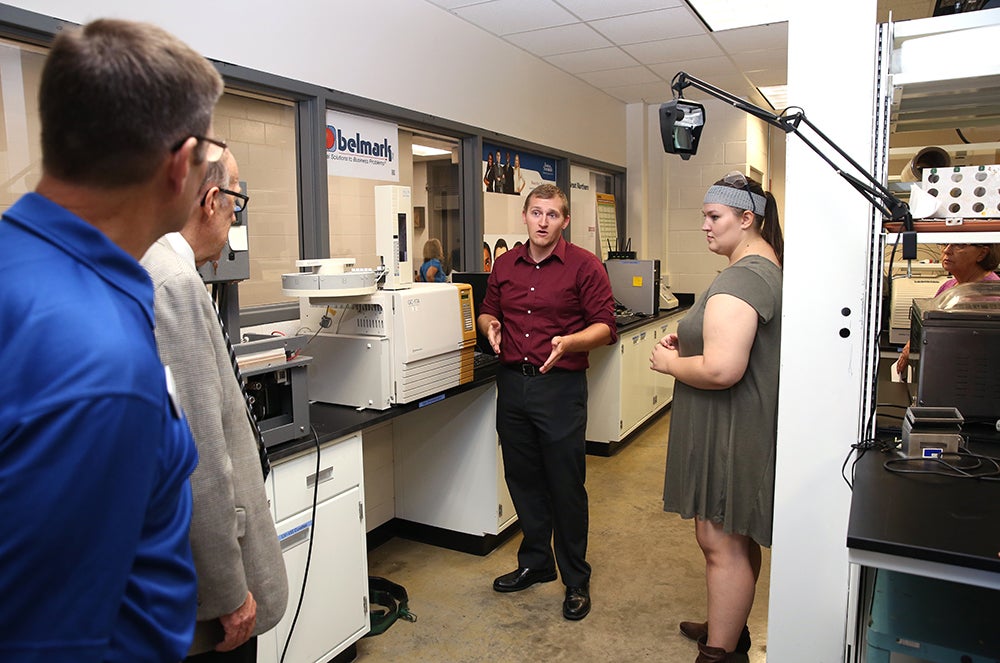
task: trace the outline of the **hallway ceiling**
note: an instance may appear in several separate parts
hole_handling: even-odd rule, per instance
[[[759,105],[768,106],[757,88],[785,84],[787,75],[787,22],[712,32],[685,0],[427,0],[433,4],[626,103],[643,102],[655,105],[672,99],[670,83],[676,72],[683,71]],[[885,21],[891,9],[894,21],[931,16],[935,0],[879,0],[878,21]],[[693,99],[705,98],[704,94],[692,88],[685,91],[685,97]]]

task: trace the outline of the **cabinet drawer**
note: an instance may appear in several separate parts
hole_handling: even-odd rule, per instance
[[[274,493],[274,514],[278,521],[312,507],[315,486],[317,482],[316,455],[314,451],[277,464],[273,467]],[[362,452],[360,435],[352,435],[321,447],[317,501],[321,502],[355,486],[361,485],[362,471]]]

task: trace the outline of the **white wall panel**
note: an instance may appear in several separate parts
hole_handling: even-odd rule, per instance
[[[15,0],[7,4],[77,23],[105,16],[151,21],[174,33],[207,57],[318,85],[505,134],[621,166],[625,164],[625,104],[439,8],[421,0],[337,1],[310,0],[276,3],[265,0],[243,0],[238,3],[177,0],[170,2],[135,2],[131,0]]]
[[[846,537],[851,494],[840,474],[842,464],[858,434],[861,402],[870,205],[796,136],[787,137],[785,224],[786,235],[776,488],[767,643],[769,663],[830,663],[843,660],[848,588]],[[871,163],[876,0],[844,0],[833,13],[818,11],[808,3],[790,3],[789,46],[789,103],[804,108],[810,120],[862,165]],[[830,35],[836,52],[817,46],[816,35]],[[836,256],[817,269],[817,256]]]

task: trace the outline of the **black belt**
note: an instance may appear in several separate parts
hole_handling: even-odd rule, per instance
[[[552,367],[544,374],[540,372],[540,367],[527,363],[521,363],[519,364],[504,364],[504,367],[519,373],[524,376],[532,377],[557,372],[573,372],[568,369],[556,367]]]

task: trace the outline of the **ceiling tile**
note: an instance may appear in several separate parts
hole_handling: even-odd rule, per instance
[[[605,92],[625,103],[636,103],[659,104],[670,100],[674,97],[667,82],[630,85],[606,88]]]
[[[729,59],[725,57],[715,57],[690,60],[680,60],[667,63],[648,65],[653,72],[667,80],[671,80],[675,74],[681,71],[715,85],[711,78],[737,73]]]
[[[740,53],[730,52],[733,58],[739,66],[744,72],[754,70],[770,69],[785,75],[787,70],[787,54],[785,50],[760,50]]]
[[[787,34],[788,22],[781,22],[772,24],[735,29],[723,31],[713,32],[712,35],[726,51],[746,51],[783,46],[787,49],[788,32]]]
[[[579,22],[577,18],[551,0],[492,0],[494,1],[454,9],[453,13],[496,35],[504,35]]]
[[[579,78],[598,88],[603,89],[607,87],[651,83],[663,83],[662,79],[647,68],[642,66],[635,66],[626,68],[584,73],[579,74]]]
[[[779,70],[771,69],[764,69],[760,70],[750,70],[743,73],[758,87],[767,86],[783,85],[787,84],[787,72],[783,69]]]
[[[611,46],[610,42],[583,22],[570,25],[550,28],[515,34],[507,36],[508,41],[533,54],[541,57],[577,51],[584,51]]]
[[[717,43],[706,34],[639,43],[623,46],[623,49],[644,64],[650,64],[709,57],[721,56],[725,54]]]
[[[592,21],[592,26],[615,43],[622,45],[699,34],[703,34],[705,30],[701,22],[700,22],[686,6]]]
[[[683,5],[683,0],[555,0],[562,6],[583,20],[592,20],[617,16],[672,7],[679,7]]]
[[[611,69],[617,69],[636,65],[636,61],[619,48],[612,47],[557,55],[545,58],[549,62],[557,67],[575,75],[587,72],[593,72]]]
[[[431,3],[446,9],[453,9],[459,7],[475,4],[480,4],[488,0],[427,0]]]

